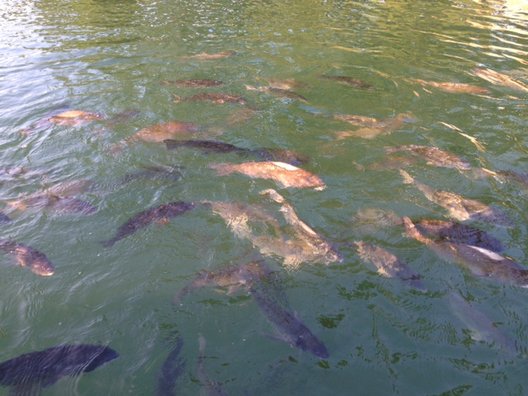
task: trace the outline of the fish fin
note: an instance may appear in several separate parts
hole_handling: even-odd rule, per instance
[[[405,184],[412,184],[414,183],[414,179],[409,173],[404,170],[400,169],[399,171],[401,176],[402,176],[404,185]]]

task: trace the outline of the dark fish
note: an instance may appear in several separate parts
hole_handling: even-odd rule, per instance
[[[178,337],[176,345],[169,353],[161,368],[161,371],[158,379],[157,396],[172,396],[176,395],[175,386],[178,379],[182,374],[185,367],[185,361],[180,356],[180,355],[183,344],[182,338]]]
[[[97,207],[93,205],[86,201],[79,199],[71,197],[62,197],[53,205],[53,209],[56,213],[63,214],[78,214],[89,215],[94,213],[97,211]]]
[[[177,201],[147,209],[135,215],[128,221],[118,228],[116,235],[111,239],[101,242],[104,247],[111,247],[118,241],[149,225],[153,222],[165,222],[169,219],[180,215],[194,208],[195,204],[181,201]]]
[[[302,322],[297,316],[277,300],[273,294],[269,292],[269,288],[265,287],[261,284],[252,286],[251,291],[252,296],[266,317],[277,329],[280,333],[280,337],[289,344],[302,350],[307,351],[321,358],[328,358],[329,354],[326,347]]]
[[[79,344],[75,345],[62,345],[35,352],[27,353],[4,362],[0,364],[0,384],[4,386],[11,386],[14,394],[25,394],[29,389],[35,393],[38,388],[50,386],[65,376],[76,376],[84,372],[89,372],[106,363],[118,357],[118,353],[109,347],[100,345]]]
[[[166,80],[162,81],[162,84],[167,85],[173,85],[179,87],[186,87],[190,88],[201,87],[214,87],[218,86],[223,85],[223,81],[208,79],[190,79],[186,80],[184,79],[182,80]]]
[[[246,99],[240,96],[221,93],[200,93],[184,99],[186,101],[207,101],[211,102],[215,104],[222,104],[231,103],[235,104],[246,105],[247,103]],[[180,99],[175,98],[177,102]]]
[[[306,162],[306,158],[290,150],[267,148],[253,149],[241,148],[228,143],[210,140],[180,140],[168,139],[163,141],[166,145],[167,149],[171,150],[183,147],[199,149],[207,153],[233,153],[244,157],[253,156],[265,161],[279,161],[291,164],[292,165],[299,165]]]
[[[137,179],[167,179],[173,181],[179,181],[183,176],[178,166],[164,166],[151,165],[147,166],[142,166],[142,170],[140,170],[126,174],[121,180],[121,183],[124,184],[131,182]]]
[[[418,290],[426,290],[421,280],[421,276],[410,269],[407,264],[398,259],[396,256],[384,249],[362,241],[354,242],[358,249],[359,256],[365,261],[371,262],[377,269],[379,275],[389,278],[394,278],[396,277],[406,282],[412,287]]]
[[[426,160],[428,165],[431,165],[439,167],[452,168],[462,171],[466,171],[471,170],[471,164],[452,153],[443,150],[433,146],[409,145],[402,145],[404,146],[390,147],[386,147],[385,150],[389,155],[396,152],[409,152]]]
[[[14,255],[19,265],[23,267],[28,267],[33,272],[42,276],[51,276],[54,272],[54,266],[46,256],[45,254],[29,246],[10,240],[0,240],[0,249],[7,253]]]
[[[12,221],[11,220],[11,218],[10,218],[5,214],[2,212],[0,212],[0,223],[4,223]]]
[[[372,85],[361,80],[346,76],[335,76],[323,75],[320,77],[327,79],[336,81],[342,84],[350,86],[356,88],[364,89],[368,89],[372,88]]]
[[[484,231],[474,227],[456,222],[450,221],[445,221],[429,219],[423,219],[415,223],[416,227],[421,233],[436,239],[447,240],[456,243],[466,244],[480,247],[497,252],[504,250],[501,242],[500,241]]]
[[[207,396],[226,396],[227,394],[219,382],[211,380],[207,375],[205,369],[205,351],[206,341],[204,337],[200,335],[199,338],[199,355],[198,357],[196,374],[197,378],[205,389]]]

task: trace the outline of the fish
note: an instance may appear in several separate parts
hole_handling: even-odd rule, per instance
[[[329,353],[323,342],[317,338],[303,322],[288,308],[287,304],[280,302],[274,293],[271,293],[269,288],[263,282],[250,288],[250,293],[264,315],[268,320],[277,329],[280,338],[292,346],[311,353],[317,357],[324,359],[329,358]]]
[[[486,94],[490,92],[485,88],[470,84],[465,83],[447,82],[439,82],[429,81],[418,79],[412,79],[412,81],[421,85],[425,87],[432,87],[448,93],[458,93],[481,94]]]
[[[183,99],[176,95],[174,97],[174,102],[178,103],[183,100],[184,101],[205,101],[210,102],[216,104],[224,104],[228,103],[231,104],[235,104],[246,105],[247,103],[246,99],[240,96],[222,93],[200,93]]]
[[[235,125],[248,121],[252,118],[257,114],[257,111],[253,109],[247,108],[238,108],[232,113],[231,113],[227,119],[227,124],[230,125]]]
[[[408,265],[399,259],[393,254],[383,248],[361,241],[355,241],[354,244],[356,245],[359,256],[364,261],[372,263],[377,269],[379,275],[389,278],[398,278],[407,283],[411,287],[418,290],[426,290],[421,280],[421,275],[411,270]]]
[[[145,142],[160,143],[167,139],[172,139],[176,137],[190,137],[193,133],[201,131],[201,128],[197,125],[191,122],[169,121],[170,122],[161,123],[140,129],[140,130],[126,140],[126,142],[142,141]]]
[[[163,141],[166,145],[167,149],[171,150],[183,147],[199,149],[206,153],[233,153],[244,157],[253,156],[265,161],[272,161],[272,160],[285,162],[292,165],[299,165],[307,161],[305,156],[300,155],[290,150],[271,148],[249,149],[240,147],[227,143],[211,140],[180,140],[168,139]]]
[[[221,176],[228,175],[232,173],[240,173],[252,178],[257,178],[270,179],[276,181],[282,188],[313,188],[317,191],[325,190],[326,186],[322,179],[315,175],[307,171],[292,165],[283,162],[275,161],[263,161],[259,162],[248,162],[237,164],[219,163],[208,166],[215,171]]]
[[[436,241],[428,238],[419,231],[408,217],[402,218],[407,236],[416,240],[426,245],[442,259],[451,262],[455,263],[466,269],[475,276],[493,279],[502,283],[513,284],[524,288],[528,288],[528,270],[514,261],[490,250],[475,246],[445,241]]]
[[[177,381],[183,373],[185,366],[185,362],[180,355],[183,345],[183,341],[181,337],[178,337],[176,341],[176,345],[169,353],[162,366],[158,377],[157,392],[156,391],[157,396],[174,396],[178,393],[175,390]]]
[[[181,80],[163,80],[161,83],[164,85],[171,85],[179,87],[194,88],[215,87],[223,85],[223,81],[208,79],[183,79]]]
[[[164,179],[172,181],[179,181],[183,176],[182,172],[180,171],[180,167],[176,166],[167,166],[149,165],[147,166],[141,166],[142,169],[140,170],[128,173],[121,179],[121,184],[125,184],[133,181],[139,179]]]
[[[300,102],[308,103],[308,100],[303,96],[299,94],[288,89],[279,88],[270,86],[263,86],[257,87],[249,85],[245,85],[246,90],[273,94],[278,97],[302,101]]]
[[[456,292],[449,292],[448,299],[451,310],[455,315],[470,331],[472,340],[481,341],[495,345],[513,357],[517,352],[515,342],[512,338],[498,328],[487,315],[465,299],[462,295]]]
[[[451,192],[436,190],[426,185],[415,180],[410,174],[403,170],[399,171],[404,180],[404,184],[413,184],[431,201],[441,206],[446,209],[451,217],[459,221],[464,221],[468,220],[488,222],[505,226],[511,226],[511,221],[502,210],[487,205],[476,200],[464,198],[457,194]]]
[[[18,210],[25,210],[29,208],[36,209],[46,209],[51,210],[55,213],[60,214],[74,214],[91,215],[97,211],[97,207],[86,201],[77,198],[66,196],[61,196],[50,193],[37,193],[15,200],[7,201],[7,205],[12,208]]]
[[[113,237],[100,243],[105,247],[110,247],[122,239],[149,225],[153,222],[161,223],[168,222],[170,218],[178,216],[194,208],[196,206],[191,202],[175,201],[150,208],[140,212],[135,215],[122,225],[118,229],[114,237]]]
[[[474,227],[456,222],[431,219],[422,219],[414,223],[416,227],[422,234],[424,234],[435,239],[446,240],[453,242],[471,245],[484,248],[492,251],[499,252],[505,250],[500,241],[484,231]]]
[[[503,73],[498,72],[487,68],[475,68],[471,71],[475,76],[479,77],[495,85],[500,85],[516,90],[524,92],[528,92],[528,86],[522,83]]]
[[[365,126],[359,129],[352,131],[342,131],[335,133],[338,140],[350,137],[357,137],[367,139],[372,139],[380,135],[384,135],[389,134],[401,128],[405,122],[409,122],[413,119],[411,113],[402,113],[384,120],[373,122],[374,118],[370,121],[365,121]],[[350,123],[350,121],[345,121]]]
[[[392,154],[398,152],[407,152],[424,159],[428,165],[447,168],[452,168],[461,171],[468,171],[472,169],[471,164],[454,154],[433,146],[411,145],[401,145],[403,146],[389,147],[385,147],[385,152],[388,154]]]
[[[216,53],[207,53],[203,52],[189,56],[181,57],[185,59],[208,60],[216,60],[225,58],[236,55],[236,51],[232,50],[225,50],[227,51],[223,51]]]
[[[0,212],[0,223],[5,223],[13,221],[11,219],[11,218],[4,213],[2,212]]]
[[[199,355],[197,361],[196,376],[208,396],[227,396],[226,391],[222,387],[220,383],[216,381],[212,381],[207,375],[205,369],[205,362],[204,364],[206,358],[205,353],[206,342],[205,338],[201,335],[199,335]]]
[[[54,266],[44,253],[37,250],[30,246],[12,240],[4,239],[0,239],[0,250],[5,252],[14,256],[21,267],[27,267],[34,273],[41,276],[50,276],[54,274]]]
[[[345,85],[355,88],[364,89],[370,89],[374,87],[370,84],[358,79],[346,76],[339,76],[321,75],[322,78],[332,80],[342,84]]]
[[[87,344],[64,344],[39,351],[27,353],[0,363],[0,385],[10,387],[13,394],[36,394],[43,388],[52,385],[65,376],[77,376],[84,372],[90,372],[119,356],[117,352],[108,346]]]
[[[296,88],[299,88],[305,85],[292,78],[284,79],[277,79],[271,78],[273,79],[268,79],[268,86],[271,88],[275,88],[283,90],[288,90],[290,91]]]
[[[99,114],[80,110],[70,110],[59,113],[49,118],[48,117],[48,121],[54,124],[60,125],[71,126],[79,126],[89,122],[103,119],[103,116]]]
[[[271,271],[263,261],[254,261],[247,263],[229,267],[214,271],[200,270],[196,278],[178,292],[173,301],[175,304],[179,304],[187,294],[198,288],[209,286],[213,286],[227,289],[227,293],[231,294],[241,288],[248,290],[251,285],[256,281],[269,275]]]
[[[333,118],[340,121],[343,121],[355,126],[368,127],[379,127],[381,120],[371,117],[363,116],[359,115],[343,114],[333,114]]]

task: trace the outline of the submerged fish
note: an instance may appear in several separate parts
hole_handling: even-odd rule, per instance
[[[188,56],[182,57],[185,59],[209,60],[214,60],[221,59],[235,55],[236,55],[236,51],[230,50],[220,52],[216,53],[207,53],[203,52],[196,54]]]
[[[372,139],[380,135],[384,135],[389,134],[401,128],[405,122],[408,122],[413,119],[411,113],[402,113],[384,120],[374,122],[373,119],[369,121],[365,121],[365,126],[359,129],[352,131],[339,131],[336,135],[339,140],[350,137],[357,137],[367,139]],[[353,122],[347,121],[345,121],[351,123]]]
[[[31,247],[12,240],[0,239],[0,250],[12,255],[14,255],[17,261],[20,266],[29,268],[33,273],[43,276],[50,276],[54,274],[54,267],[50,260],[46,256],[45,254]]]
[[[435,241],[425,236],[419,231],[408,217],[402,217],[407,235],[423,243],[436,253],[441,258],[447,261],[454,262],[467,269],[474,275],[481,277],[492,278],[504,283],[509,283],[523,287],[528,287],[528,270],[511,259],[502,256],[495,252],[480,247],[464,244],[455,243],[447,241]]]
[[[179,87],[197,88],[206,87],[214,87],[223,85],[223,81],[208,79],[189,79],[185,80],[184,79],[180,80],[163,80],[161,83],[165,85],[173,85]]]
[[[466,244],[484,248],[497,252],[503,251],[503,247],[500,241],[484,231],[474,227],[456,222],[428,219],[422,219],[415,223],[416,228],[423,234],[424,234],[435,239],[447,240],[456,243]]]
[[[321,77],[325,79],[333,80],[345,85],[350,86],[354,88],[365,89],[371,89],[372,85],[361,80],[354,78],[346,76],[340,76],[322,75]]]
[[[517,81],[511,77],[505,74],[486,68],[476,68],[472,70],[474,75],[483,79],[493,84],[497,85],[501,85],[519,91],[528,92],[528,86],[522,83]]]
[[[446,82],[439,82],[429,81],[418,79],[412,79],[412,81],[417,83],[425,87],[433,87],[441,90],[448,93],[458,93],[481,94],[486,94],[490,92],[485,88],[469,84],[464,83]]]
[[[117,352],[107,346],[84,344],[76,344],[70,345],[66,344],[35,352],[27,353],[4,362],[0,364],[0,385],[11,387],[13,394],[36,394],[42,388],[52,385],[64,376],[77,376],[84,372],[90,372],[119,356]]]
[[[178,140],[168,139],[164,141],[168,150],[176,149],[182,147],[199,149],[207,153],[233,153],[244,157],[251,156],[255,156],[262,160],[269,161],[273,160],[285,162],[295,166],[306,161],[305,157],[301,156],[294,152],[289,150],[268,148],[250,149],[240,147],[227,143],[211,140]]]
[[[98,208],[87,202],[77,198],[65,196],[61,196],[50,193],[36,193],[19,199],[6,202],[8,206],[14,209],[21,210],[26,210],[27,208],[38,209],[48,209],[58,214],[80,214],[89,215],[96,212]]]
[[[0,212],[0,223],[4,223],[12,221],[11,220],[11,218],[10,218],[5,214],[2,212]]]
[[[490,222],[507,226],[511,224],[511,222],[503,211],[484,204],[476,200],[464,198],[454,193],[445,191],[439,191],[417,181],[404,170],[399,170],[402,176],[405,184],[413,184],[431,201],[443,207],[448,211],[450,216],[455,219],[461,221],[470,220]]]
[[[211,168],[217,171],[218,175],[222,176],[234,173],[240,173],[253,178],[257,178],[270,179],[276,181],[281,186],[285,188],[313,188],[319,191],[323,190],[326,186],[324,182],[317,176],[305,170],[283,162],[271,161],[264,161],[260,162],[247,162],[239,164],[218,163],[210,165]]]
[[[249,289],[254,282],[269,275],[272,271],[261,261],[254,261],[242,265],[232,266],[215,271],[201,270],[192,282],[180,290],[174,299],[174,303],[180,303],[184,297],[195,289],[208,286],[214,286],[228,289],[226,293],[230,294],[241,288]]]
[[[302,102],[306,103],[308,102],[306,98],[299,94],[290,90],[271,86],[263,86],[257,87],[249,85],[245,85],[246,90],[273,94],[278,97],[291,99],[294,100],[298,100]]]
[[[103,117],[99,114],[78,110],[70,110],[55,115],[47,119],[50,122],[58,125],[73,126],[79,126],[88,122],[103,119]]]
[[[183,373],[185,366],[185,362],[180,356],[183,344],[181,337],[177,338],[176,345],[169,353],[161,368],[161,370],[158,379],[157,392],[157,396],[176,396],[175,388],[177,380]]]
[[[138,213],[125,223],[119,227],[114,237],[100,243],[105,247],[111,247],[118,241],[134,233],[138,230],[146,227],[154,222],[161,223],[169,222],[169,219],[180,215],[194,208],[194,203],[190,202],[177,201],[147,209]]]
[[[275,327],[279,333],[280,338],[292,346],[311,353],[320,358],[328,358],[329,354],[327,349],[323,342],[317,338],[303,322],[282,302],[270,290],[263,282],[253,286],[250,290],[252,296],[266,317]]]
[[[471,170],[471,165],[466,161],[457,156],[456,155],[433,146],[409,145],[402,145],[404,146],[386,147],[385,150],[388,155],[397,152],[408,152],[424,159],[428,165],[431,165],[439,167],[452,168],[462,171],[466,171]]]
[[[125,184],[138,179],[163,179],[173,181],[179,181],[183,176],[179,166],[167,166],[149,165],[140,167],[143,169],[128,173],[121,179],[121,183]]]
[[[174,96],[176,104],[182,100],[187,101],[207,101],[216,104],[223,104],[230,103],[235,104],[246,105],[247,103],[246,99],[240,96],[222,93],[200,93],[183,99],[177,96]]]
[[[142,129],[130,137],[126,139],[127,142],[140,141],[147,142],[160,143],[167,139],[171,139],[177,137],[190,137],[192,134],[201,130],[199,126],[193,123],[177,121],[172,121],[153,125]]]
[[[517,353],[515,341],[498,328],[485,313],[475,307],[474,304],[470,304],[463,296],[456,292],[449,292],[448,297],[449,303],[452,311],[456,316],[471,332],[471,338],[477,341],[485,341],[483,342],[494,344],[510,355],[514,355]]]
[[[201,334],[199,337],[199,355],[197,361],[196,375],[198,379],[205,391],[208,396],[226,396],[227,394],[219,382],[211,380],[207,375],[205,369],[205,361],[206,357],[205,354],[206,340]]]
[[[357,241],[353,243],[357,246],[359,255],[362,260],[370,262],[377,268],[377,272],[382,276],[389,278],[398,278],[406,282],[413,288],[420,290],[425,290],[423,283],[421,281],[421,276],[409,268],[407,264],[398,259],[395,255],[380,247],[361,241]]]

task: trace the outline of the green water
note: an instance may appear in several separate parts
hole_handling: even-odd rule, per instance
[[[99,208],[92,216],[62,215],[46,210],[6,211],[13,221],[3,224],[2,236],[41,249],[57,267],[54,276],[43,278],[13,264],[12,257],[2,254],[0,300],[0,361],[63,343],[102,343],[118,350],[120,357],[91,373],[59,381],[42,392],[51,395],[155,395],[159,370],[178,334],[183,338],[186,367],[177,384],[177,394],[195,395],[203,391],[196,373],[199,333],[207,340],[205,372],[231,395],[441,395],[520,395],[528,393],[525,353],[528,347],[527,290],[474,277],[404,235],[401,227],[376,227],[366,231],[354,223],[354,215],[363,208],[383,208],[401,215],[445,218],[446,212],[413,187],[404,185],[397,169],[372,169],[368,166],[386,159],[384,147],[411,144],[435,146],[461,156],[474,167],[527,172],[528,93],[484,81],[470,72],[479,65],[528,82],[528,8],[520,1],[370,1],[340,2],[92,0],[3,0],[0,5],[0,168],[22,166],[35,173],[17,177],[3,177],[0,198],[5,202],[65,180],[90,179],[95,187],[77,196]],[[301,218],[340,249],[344,262],[331,265],[305,264],[297,271],[285,271],[277,257],[267,260],[280,274],[291,307],[326,346],[331,357],[322,360],[270,337],[274,330],[251,298],[242,292],[226,296],[206,287],[189,295],[181,308],[172,306],[173,295],[202,269],[216,269],[257,257],[251,242],[235,238],[219,216],[200,208],[162,225],[154,224],[104,250],[98,242],[111,237],[119,225],[141,210],[170,201],[216,200],[261,203],[260,191],[277,184],[238,175],[219,177],[207,166],[215,162],[241,162],[235,154],[206,154],[193,150],[167,151],[162,144],[137,143],[116,154],[111,147],[144,127],[173,120],[192,122],[217,132],[216,139],[247,148],[272,147],[294,150],[311,158],[304,168],[320,176],[328,186],[324,191],[279,189]],[[503,242],[506,255],[523,264],[526,260],[526,188],[513,181],[471,177],[451,169],[429,166],[422,161],[407,168],[417,179],[437,189],[450,191],[500,207],[515,221],[512,227],[478,224]],[[410,291],[400,280],[380,277],[347,243],[362,238],[390,250],[422,276],[429,292]],[[473,341],[467,324],[451,309],[447,293],[458,290],[517,344],[510,354],[491,342]],[[392,133],[369,140],[357,138],[336,140],[336,132],[354,128],[332,118],[331,114],[353,114],[384,119],[409,111],[415,119]],[[174,103],[173,96],[187,97],[199,92],[222,92],[244,96],[255,113],[251,119],[232,124],[228,118],[242,106],[191,102]],[[308,103],[245,90],[245,85],[262,86],[271,79],[293,79],[302,84],[294,91],[306,98]],[[183,177],[177,183],[155,177],[119,184],[123,176],[150,164],[179,166]],[[106,119],[71,127],[40,122],[59,112],[73,109],[99,113]],[[410,79],[467,83],[490,89],[487,95],[456,94],[421,86]],[[178,88],[160,84],[162,80],[209,78],[224,81],[224,86],[208,89]],[[371,90],[357,89],[320,77],[324,75],[349,76],[372,84]],[[205,61],[186,56],[235,50],[235,56]],[[453,125],[485,146],[483,151],[441,122]],[[132,110],[139,113],[115,119],[116,115]]]

